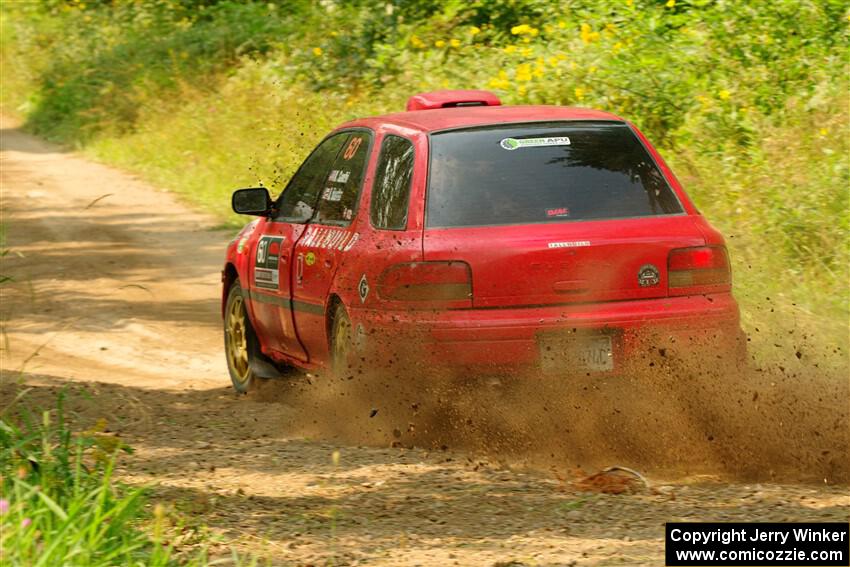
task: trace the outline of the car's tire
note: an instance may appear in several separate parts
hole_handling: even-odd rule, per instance
[[[330,344],[332,373],[337,377],[343,377],[352,373],[352,364],[354,359],[353,352],[353,332],[351,320],[343,304],[337,303],[332,313]]]
[[[232,284],[227,297],[224,320],[224,343],[228,369],[234,389],[238,392],[246,393],[256,387],[266,379],[257,375],[256,368],[258,359],[264,359],[261,363],[268,364],[261,352],[258,339],[246,311],[244,295],[238,280]]]

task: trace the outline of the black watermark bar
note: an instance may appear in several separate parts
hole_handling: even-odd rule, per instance
[[[665,557],[667,566],[850,566],[850,524],[846,523],[667,523],[665,531]]]

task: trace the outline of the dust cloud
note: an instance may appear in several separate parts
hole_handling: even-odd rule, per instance
[[[805,344],[796,346],[783,359],[776,356],[766,362],[753,355],[745,364],[718,356],[679,351],[674,358],[667,349],[651,347],[632,367],[610,375],[567,374],[546,376],[537,370],[476,376],[466,371],[442,371],[417,364],[402,365],[397,361],[381,370],[354,368],[345,377],[302,376],[267,384],[253,394],[257,399],[283,403],[291,410],[282,413],[280,427],[289,435],[336,440],[355,445],[393,446],[447,451],[447,459],[458,449],[469,459],[484,458],[507,465],[557,471],[563,474],[579,469],[590,471],[613,465],[628,466],[658,478],[672,479],[690,475],[709,474],[736,480],[833,483],[850,483],[850,433],[848,411],[850,384],[847,378],[847,352],[836,347],[821,348]]]

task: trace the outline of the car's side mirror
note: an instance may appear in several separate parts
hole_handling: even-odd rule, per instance
[[[236,213],[261,216],[266,215],[271,211],[273,203],[266,187],[258,187],[256,188],[247,188],[234,191],[232,198],[232,208]]]

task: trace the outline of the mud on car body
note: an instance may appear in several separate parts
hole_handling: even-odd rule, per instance
[[[234,211],[261,217],[245,227],[228,247],[223,278],[223,309],[228,366],[236,389],[245,390],[256,377],[274,376],[284,367],[345,372],[356,359],[381,364],[403,355],[429,363],[485,371],[501,368],[538,368],[543,372],[613,373],[640,359],[651,349],[669,351],[696,342],[709,353],[740,352],[739,311],[731,290],[731,271],[723,237],[698,212],[656,150],[636,127],[617,116],[593,110],[548,106],[501,106],[497,97],[485,91],[440,91],[412,96],[406,112],[351,121],[332,132],[310,154],[275,201],[264,187],[239,190],[232,195]]]

